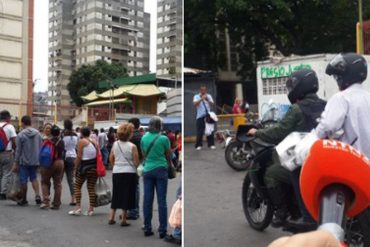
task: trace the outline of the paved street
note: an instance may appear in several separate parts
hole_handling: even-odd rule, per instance
[[[173,246],[161,240],[160,240],[156,231],[154,237],[144,237],[143,233],[141,229],[142,223],[142,218],[136,221],[130,221],[131,226],[123,228],[118,224],[111,226],[107,224],[108,213],[111,208],[108,206],[96,208],[95,215],[91,217],[85,216],[69,216],[67,212],[73,208],[68,205],[69,201],[68,188],[64,178],[62,203],[62,207],[59,211],[47,210],[41,210],[35,206],[33,191],[29,185],[29,194],[28,199],[31,206],[25,207],[18,207],[14,202],[8,201],[0,201],[0,247],[48,247],[52,246],[57,247],[103,247],[105,246],[110,247],[117,246],[121,247],[146,246]],[[180,181],[180,175],[177,179],[169,181],[168,202],[168,211],[169,213],[175,200],[176,190]],[[158,214],[156,203],[154,203],[153,226],[153,230],[156,230],[158,226]],[[85,183],[83,190],[83,208],[87,211],[88,201],[87,189]],[[111,185],[111,175],[109,171],[106,181]],[[117,222],[119,222],[117,214]],[[142,181],[140,185],[142,187]]]
[[[195,150],[193,144],[187,144],[185,147],[185,162],[184,166],[185,172],[185,219],[184,240],[185,246],[212,246],[216,247],[221,246],[235,247],[246,246],[265,247],[273,240],[287,233],[270,227],[261,233],[250,228],[244,216],[241,201],[241,190],[245,172],[237,172],[233,170],[225,163],[224,154],[224,149],[218,146],[216,151],[205,148],[199,152]]]

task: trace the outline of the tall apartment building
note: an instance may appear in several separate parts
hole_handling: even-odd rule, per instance
[[[108,62],[122,61],[126,66],[129,75],[134,76],[149,73],[149,54],[150,32],[150,14],[144,12],[144,0],[49,0],[49,98],[51,102],[55,102],[59,105],[70,105],[70,97],[67,88],[72,71],[85,64],[93,63],[98,60],[104,60]]]
[[[183,30],[182,21],[182,0],[158,0],[157,13],[157,74],[158,76],[181,80],[182,72],[182,44],[183,46],[182,37]]]
[[[32,90],[33,92],[32,77],[33,47],[33,16],[34,0],[25,1],[15,0],[2,0],[0,3],[0,89],[0,109],[8,109],[13,116],[28,114],[32,115]]]

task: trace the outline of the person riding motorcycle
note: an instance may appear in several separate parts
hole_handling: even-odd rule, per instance
[[[302,69],[292,73],[288,79],[286,85],[288,92],[288,97],[291,105],[283,119],[275,125],[269,128],[257,130],[253,128],[248,131],[247,135],[259,138],[263,141],[274,144],[278,144],[291,133],[295,131],[304,132],[309,132],[317,126],[318,120],[326,104],[324,100],[320,99],[316,94],[319,88],[318,78],[314,70],[310,69]],[[267,168],[264,179],[270,198],[276,209],[274,218],[272,222],[272,227],[282,227],[285,223],[289,212],[287,202],[288,195],[286,187],[292,187],[291,172],[281,166],[277,153],[274,153],[272,159],[273,164]]]
[[[333,58],[326,68],[326,74],[334,77],[337,82],[340,91],[330,98],[326,106],[319,123],[315,130],[316,134],[321,140],[329,137],[339,130],[343,130],[343,135],[337,139],[351,145],[370,158],[370,129],[368,121],[370,114],[370,93],[361,84],[366,80],[368,71],[367,62],[364,57],[355,53],[341,53]],[[370,207],[358,218],[363,229],[370,229]],[[370,234],[365,234],[366,243],[370,244]]]

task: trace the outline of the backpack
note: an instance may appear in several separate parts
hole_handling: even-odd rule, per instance
[[[1,128],[0,126],[0,152],[1,152],[5,151],[7,146],[9,142],[9,140],[4,130],[5,126],[9,124],[8,123],[4,124]]]
[[[53,163],[56,157],[55,147],[56,145],[50,140],[48,139],[44,141],[40,150],[39,157],[39,162],[41,166],[45,168],[49,168]],[[59,142],[58,140],[57,144]]]

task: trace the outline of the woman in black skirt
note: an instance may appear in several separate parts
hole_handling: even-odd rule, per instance
[[[137,147],[133,143],[129,142],[133,134],[134,126],[129,123],[127,123],[120,125],[117,131],[118,140],[113,145],[110,157],[110,162],[113,166],[113,177],[112,175],[113,183],[113,193],[111,207],[111,211],[108,224],[115,224],[115,217],[116,209],[122,209],[121,226],[127,226],[131,225],[127,221],[127,210],[133,209],[135,208],[137,179],[138,179],[136,169],[139,164],[139,159]]]

